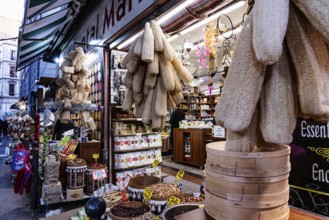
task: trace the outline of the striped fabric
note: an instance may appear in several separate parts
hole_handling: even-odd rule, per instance
[[[20,31],[20,35],[18,48],[18,52],[17,67],[18,69],[24,66],[32,60],[37,60],[35,59],[41,58],[44,53],[52,44],[56,39],[63,28],[73,19],[71,10],[72,0],[30,0],[25,10],[26,16]]]

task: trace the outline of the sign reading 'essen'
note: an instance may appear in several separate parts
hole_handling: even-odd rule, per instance
[[[290,205],[326,216],[329,216],[329,122],[325,123],[318,123],[312,120],[298,119],[293,136],[293,141],[290,145],[291,149],[291,170],[289,179],[290,189],[290,198],[289,203]]]

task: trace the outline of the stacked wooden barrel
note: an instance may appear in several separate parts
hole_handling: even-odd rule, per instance
[[[290,169],[290,159],[289,161],[290,149],[288,146],[282,146],[279,150],[270,152],[262,152],[260,148],[253,152],[232,152],[224,150],[225,142],[214,142],[207,145],[206,179],[205,190],[205,209],[208,214],[215,219],[228,220],[236,220],[240,219],[249,220],[287,220],[289,217],[289,209],[288,205],[289,195],[289,189],[288,180]]]

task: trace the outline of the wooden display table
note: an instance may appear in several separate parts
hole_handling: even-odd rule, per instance
[[[203,168],[205,164],[206,154],[205,146],[211,138],[212,128],[190,128],[186,129],[180,128],[174,128],[174,155],[174,161],[176,162],[185,163],[191,165],[198,166],[201,168]]]
[[[84,143],[79,143],[79,144],[75,152],[78,154],[78,157],[84,159],[87,163],[88,164],[95,163],[95,161],[93,158],[93,154],[100,154],[100,157],[98,158],[101,158],[101,146],[100,148],[101,142],[96,140],[92,140]]]

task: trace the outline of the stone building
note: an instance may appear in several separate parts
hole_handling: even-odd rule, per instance
[[[14,104],[19,101],[20,81],[20,73],[16,71],[17,47],[17,39],[19,27],[21,25],[20,21],[15,20],[3,17],[0,17],[0,117],[4,116],[11,111],[10,107]]]

